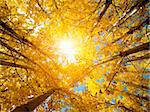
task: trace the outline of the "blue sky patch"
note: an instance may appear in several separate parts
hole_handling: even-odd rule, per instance
[[[117,103],[116,102],[114,98],[111,100],[112,105],[113,104]]]
[[[99,35],[103,37],[105,34],[104,32],[103,32]]]
[[[150,78],[150,74],[143,74],[143,76],[142,74],[143,78],[149,79]]]
[[[65,112],[71,108],[68,106],[67,106],[63,108],[62,107],[61,112]]]
[[[100,45],[96,45],[96,49],[97,51],[100,50]]]
[[[96,82],[101,83],[105,81],[104,78],[104,76],[101,76],[103,77],[97,80],[96,81]]]
[[[120,99],[123,99],[123,96],[120,96]]]
[[[124,85],[123,89],[127,92],[128,92],[127,86],[126,88]]]
[[[136,34],[137,39],[138,37],[142,37],[144,35],[142,34]]]
[[[98,63],[98,60],[94,60],[93,63],[96,64]]]
[[[86,90],[86,88],[85,84],[82,84],[74,88],[74,92],[82,92]]]

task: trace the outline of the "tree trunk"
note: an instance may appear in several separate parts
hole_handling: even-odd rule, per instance
[[[47,92],[39,96],[28,102],[27,103],[16,107],[12,112],[28,112],[32,111],[44,101],[50,96],[57,90],[59,89],[52,89]]]

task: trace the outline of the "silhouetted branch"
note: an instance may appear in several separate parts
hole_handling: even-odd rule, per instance
[[[14,63],[3,61],[5,60],[0,60],[0,65],[6,66],[15,67],[27,69],[32,69],[33,71],[33,68],[26,66]]]
[[[51,59],[52,62],[57,69],[60,70],[60,69],[56,63],[47,53],[43,52],[43,50],[42,50],[35,45],[31,42],[20,35],[16,33],[13,29],[8,26],[7,24],[0,20],[0,25],[7,31],[9,32],[6,32],[10,34],[10,36],[24,44],[25,44],[34,49],[38,51],[42,54],[46,56]]]
[[[32,45],[32,43],[23,37],[22,37],[18,34],[11,28],[5,23],[1,20],[0,19],[0,24],[7,32],[8,30],[7,34],[8,34],[15,39],[21,42],[22,43],[26,44],[27,45]]]
[[[35,62],[24,55],[13,48],[4,42],[0,40],[0,44],[5,47],[9,50],[16,53],[17,54],[23,57],[34,64],[35,64]]]

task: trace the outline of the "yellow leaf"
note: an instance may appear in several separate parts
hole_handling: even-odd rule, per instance
[[[90,91],[93,96],[97,95],[95,94],[99,92],[99,87],[98,83],[97,83],[93,80],[91,78],[87,78],[86,81],[87,87],[89,91]]]

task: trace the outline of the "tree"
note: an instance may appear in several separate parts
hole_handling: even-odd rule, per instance
[[[148,11],[149,4],[148,0],[47,0],[2,0],[0,3],[0,63],[1,70],[0,79],[0,111],[11,111],[15,112],[22,111],[53,111],[84,112],[106,112],[127,111],[148,112],[149,100],[149,55],[149,16]]]

